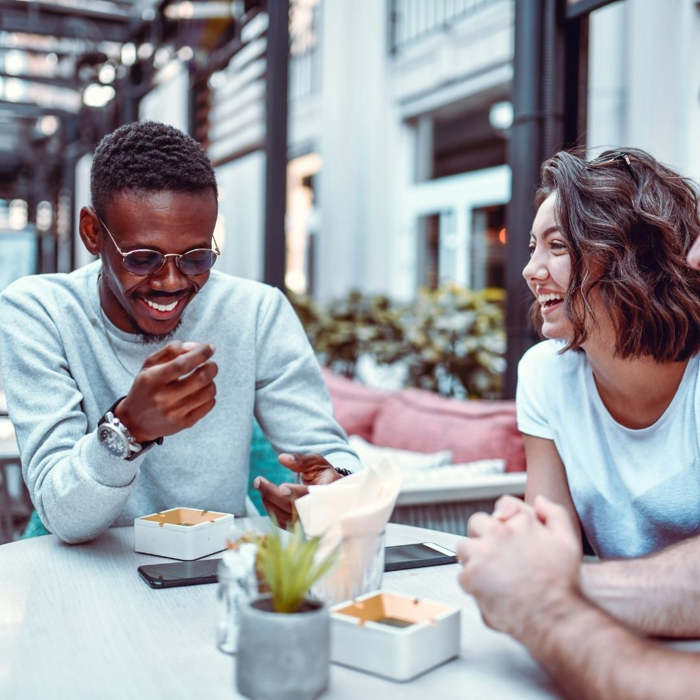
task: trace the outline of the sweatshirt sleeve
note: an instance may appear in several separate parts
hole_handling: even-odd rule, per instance
[[[129,462],[112,456],[98,443],[95,430],[90,430],[83,406],[83,397],[70,371],[60,334],[39,294],[33,294],[29,277],[10,286],[0,297],[0,362],[10,418],[15,428],[21,459],[23,476],[33,503],[46,527],[64,541],[73,543],[91,540],[108,528],[121,512],[133,485],[142,457]]]
[[[270,289],[263,302],[259,313],[256,337],[257,356],[255,410],[257,420],[277,451],[293,453],[320,453],[334,466],[356,471],[360,465],[355,452],[349,447],[345,433],[334,418],[332,406],[318,363],[301,324],[289,302],[278,289]]]

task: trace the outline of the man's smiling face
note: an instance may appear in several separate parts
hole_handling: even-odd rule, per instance
[[[183,253],[198,248],[210,248],[217,215],[217,202],[213,191],[207,190],[200,193],[166,191],[153,192],[123,191],[111,198],[104,213],[105,222],[123,253],[139,249],[151,249],[164,253]],[[147,336],[166,336],[176,328],[187,304],[208,280],[210,271],[195,275],[186,275],[179,270],[173,258],[167,258],[161,269],[147,276],[134,275],[125,269],[121,256],[106,231],[99,224],[101,232],[99,251],[103,265],[100,287],[100,300],[103,310],[112,323],[122,330],[141,333]]]

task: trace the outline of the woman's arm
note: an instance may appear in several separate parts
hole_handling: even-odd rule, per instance
[[[580,523],[570,493],[564,466],[554,442],[550,440],[529,435],[523,435],[527,466],[526,502],[532,504],[537,495],[542,495],[564,507],[570,517],[574,530],[580,535]]]

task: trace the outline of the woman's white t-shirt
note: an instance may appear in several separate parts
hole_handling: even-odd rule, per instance
[[[564,346],[562,341],[546,340],[529,349],[519,363],[517,397],[518,428],[525,434],[553,440],[565,467],[572,499],[586,535],[600,557],[633,557],[645,555],[700,532],[700,355],[693,356],[689,361],[675,396],[661,417],[652,425],[642,429],[629,429],[615,421],[601,400],[585,353],[573,351],[559,352]]]

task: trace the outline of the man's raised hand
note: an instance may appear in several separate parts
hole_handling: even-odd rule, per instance
[[[213,380],[218,371],[217,365],[210,359],[215,351],[212,345],[200,343],[173,341],[147,358],[136,377],[128,394],[115,409],[115,414],[129,429],[135,440],[142,442],[173,434],[192,426],[214,407],[216,388]]]

